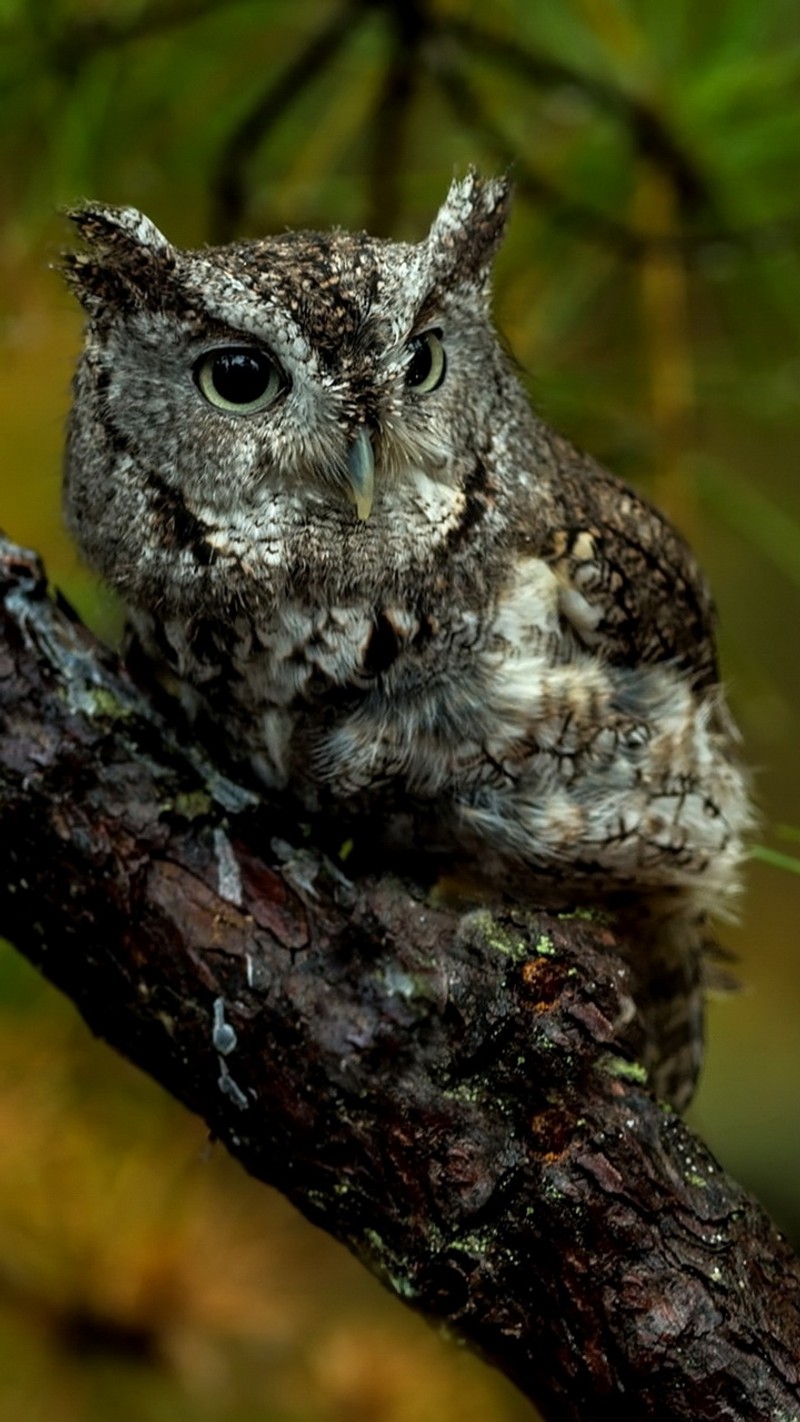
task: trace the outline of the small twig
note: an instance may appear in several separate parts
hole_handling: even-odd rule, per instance
[[[109,12],[102,16],[77,16],[57,22],[45,36],[45,46],[52,70],[73,77],[100,52],[116,49],[193,23],[219,10],[221,0],[165,0],[134,14]]]

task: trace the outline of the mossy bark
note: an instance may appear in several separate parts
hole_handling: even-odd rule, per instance
[[[90,1026],[196,1112],[254,1175],[282,1189],[306,1215],[350,1246],[404,1302],[445,1323],[516,1381],[548,1419],[795,1419],[800,1422],[800,1264],[753,1199],[729,1178],[678,1117],[651,1096],[639,1059],[644,1043],[629,976],[610,927],[592,918],[487,908],[460,914],[434,906],[414,886],[389,877],[350,880],[296,836],[283,811],[260,803],[187,746],[123,671],[49,594],[36,558],[5,543],[0,554],[0,818],[2,926],[7,936],[72,998]]]

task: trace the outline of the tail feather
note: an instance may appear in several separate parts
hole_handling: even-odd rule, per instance
[[[705,918],[682,897],[666,904],[660,900],[644,907],[640,904],[626,915],[625,932],[632,944],[629,962],[634,978],[634,996],[645,1027],[644,1063],[654,1092],[681,1112],[688,1106],[695,1092],[703,1062],[705,1041],[705,999],[707,983],[706,963],[709,946]]]

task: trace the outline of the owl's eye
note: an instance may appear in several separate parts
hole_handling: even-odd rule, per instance
[[[405,377],[407,386],[419,393],[430,393],[441,385],[446,372],[446,354],[441,341],[441,331],[431,330],[411,339],[406,348],[410,354],[410,358]]]
[[[194,368],[194,377],[201,392],[208,401],[217,408],[236,413],[248,414],[267,408],[286,386],[286,380],[276,362],[264,351],[247,347],[227,347],[208,352],[199,359]]]

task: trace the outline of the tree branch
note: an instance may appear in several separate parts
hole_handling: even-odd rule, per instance
[[[343,0],[343,4],[275,76],[271,76],[268,82],[226,137],[217,157],[210,182],[211,203],[210,218],[212,240],[219,242],[229,241],[238,236],[245,217],[248,189],[248,165],[261,142],[303,91],[316,81],[318,76],[333,65],[336,57],[352,36],[357,16],[354,0]]]
[[[0,554],[0,826],[2,927],[26,955],[73,999],[91,1027],[201,1115],[250,1172],[284,1191],[306,1215],[346,1243],[406,1302],[448,1325],[516,1381],[549,1419],[646,1419],[800,1418],[800,1265],[753,1199],[731,1181],[679,1118],[651,1098],[636,1060],[643,1043],[628,976],[609,929],[590,919],[486,908],[459,915],[431,905],[414,888],[387,877],[350,881],[303,843],[283,810],[261,805],[189,750],[117,665],[49,594],[37,559],[5,543]]]

